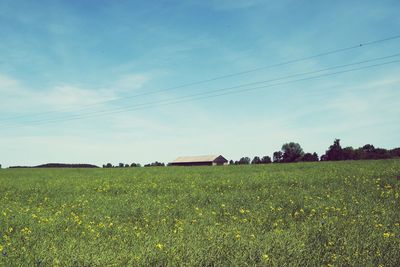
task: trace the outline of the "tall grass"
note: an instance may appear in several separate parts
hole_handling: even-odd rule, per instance
[[[78,266],[177,266],[280,266],[285,265],[308,266],[400,266],[400,183],[395,177],[400,174],[400,160],[279,164],[253,166],[127,168],[113,169],[0,169],[0,265],[11,266],[41,265]]]

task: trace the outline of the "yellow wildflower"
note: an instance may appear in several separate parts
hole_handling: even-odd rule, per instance
[[[384,238],[388,238],[394,236],[394,234],[393,233],[385,232],[383,235]]]
[[[269,259],[269,255],[265,254],[263,254],[262,257],[264,261],[268,261]]]
[[[22,229],[21,232],[27,235],[29,235],[31,232],[32,231],[28,228],[26,227]]]
[[[157,249],[162,250],[164,246],[163,244],[159,243],[157,243],[156,246]]]

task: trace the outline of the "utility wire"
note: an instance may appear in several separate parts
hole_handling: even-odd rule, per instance
[[[282,76],[277,78],[260,81],[242,84],[230,87],[221,88],[189,95],[183,96],[178,98],[168,99],[169,100],[184,99],[190,97],[209,94],[221,91],[225,91],[249,86],[254,85],[272,82],[300,76],[314,74],[330,70],[338,69],[366,63],[395,57],[400,56],[400,52],[392,55],[374,58],[347,64],[334,66],[318,70],[306,72],[298,73],[290,75]],[[75,116],[89,115],[94,114],[102,113],[112,111],[123,110],[127,107],[119,107],[121,108],[103,110],[80,114]],[[134,105],[135,107],[140,106],[145,106],[151,104],[156,104],[160,102],[160,100],[155,101]],[[61,119],[65,118],[74,117],[74,115],[66,115],[64,116],[59,116],[54,119]],[[43,120],[29,121],[32,122],[37,122],[46,121],[50,119],[41,119]],[[165,102],[167,100],[161,100],[161,102]]]
[[[373,68],[386,65],[400,62],[400,60],[395,60],[387,62],[374,64],[345,70],[322,74],[314,76],[298,79],[277,83],[266,85],[243,89],[227,92],[217,93],[216,95],[214,90],[213,94],[202,96],[192,97],[194,96],[187,96],[188,99],[175,99],[171,101],[168,100],[160,102],[146,103],[147,106],[134,106],[123,109],[117,110],[113,110],[95,114],[88,114],[85,116],[75,116],[67,118],[59,119],[48,120],[38,121],[34,121],[32,125],[40,125],[42,124],[59,122],[75,120],[97,117],[106,115],[115,114],[131,111],[151,108],[155,107],[168,105],[186,102],[215,97],[252,91],[272,87],[295,83],[305,81],[317,79],[324,77],[336,75],[351,72],[367,69]],[[17,127],[22,125],[11,125]],[[7,128],[13,128],[12,126]]]
[[[328,51],[313,55],[309,56],[286,61],[274,64],[259,67],[243,71],[232,73],[211,78],[187,83],[176,86],[170,87],[163,89],[131,95],[131,96],[120,97],[83,106],[83,108],[73,109],[72,111],[83,111],[91,108],[97,106],[115,102],[128,99],[160,93],[174,90],[191,86],[198,85],[232,77],[237,76],[244,75],[249,73],[256,72],[262,70],[270,69],[286,65],[321,57],[334,54],[343,52],[376,44],[393,40],[400,38],[400,35],[393,36],[377,40],[364,42],[359,44],[337,49]],[[12,120],[22,118],[39,116],[51,114],[59,112],[67,111],[71,111],[72,108],[64,108],[55,110],[25,115],[19,115],[11,117],[0,119],[0,122]]]
[[[387,59],[395,57],[400,56],[400,52],[392,55],[375,58],[365,60],[357,62],[341,65],[335,66],[313,71],[305,72],[289,75],[284,76],[272,79],[255,82],[247,83],[230,87],[227,87],[198,93],[184,96],[177,98],[170,99],[166,100],[161,100],[161,102],[170,101],[168,100],[184,99],[188,98],[195,96],[204,95],[221,91],[225,91],[248,86],[266,83],[292,78],[299,76],[314,74],[330,70],[343,68],[347,67],[380,60]],[[71,115],[59,116],[53,119],[51,118],[44,119],[32,121],[28,121],[28,123],[34,123],[57,119],[60,120],[65,118],[67,119],[71,117],[80,116],[86,116],[88,115],[106,113],[112,111],[124,110],[127,107],[121,107],[114,109],[109,109],[97,111],[94,111],[77,115]],[[155,101],[133,105],[136,107],[143,106],[160,103],[160,100]]]

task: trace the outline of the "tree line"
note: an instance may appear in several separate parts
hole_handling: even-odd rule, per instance
[[[122,168],[137,167],[141,167],[141,164],[137,163],[126,164],[124,163],[120,163],[117,165],[115,165],[115,166],[110,163],[106,163],[108,164],[103,164],[103,168]],[[165,166],[165,163],[156,161],[148,164],[145,164],[144,167],[162,166]]]
[[[358,148],[354,148],[349,146],[343,148],[340,144],[340,139],[335,139],[333,143],[320,158],[316,152],[311,153],[309,152],[305,153],[299,143],[291,142],[283,144],[280,150],[273,153],[272,158],[269,156],[262,156],[264,157],[255,156],[252,160],[248,157],[241,157],[238,161],[230,160],[229,163],[231,165],[262,164],[279,163],[305,162],[328,161],[351,160],[361,160],[382,159],[386,159],[400,157],[400,147],[392,149],[377,148],[370,143]],[[142,165],[138,163],[130,163],[132,164],[121,163],[114,165],[110,163],[102,165],[103,168],[119,168],[142,167]],[[162,162],[155,161],[144,165],[144,167],[163,166],[170,166]],[[51,166],[41,165],[35,167],[53,167]],[[21,168],[25,166],[12,166],[15,168]]]
[[[316,152],[310,153],[305,153],[299,143],[292,142],[283,144],[280,151],[274,151],[272,160],[268,155],[261,158],[256,155],[252,160],[248,157],[243,157],[236,161],[230,160],[229,164],[233,165],[252,164],[286,163],[299,162],[333,161],[346,160],[356,160],[379,159],[386,159],[400,157],[400,148],[389,149],[377,148],[370,144],[365,145],[356,149],[350,146],[342,148],[340,144],[340,139],[335,139],[334,142],[320,158]]]
[[[376,148],[371,144],[367,144],[363,146],[356,149],[350,146],[342,148],[340,144],[340,139],[335,139],[334,143],[331,145],[324,155],[321,156],[321,161],[327,161],[350,160],[355,160],[378,159],[386,159],[400,157],[400,148],[389,149],[380,148]]]

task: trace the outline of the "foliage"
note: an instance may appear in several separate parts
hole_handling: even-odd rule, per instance
[[[239,161],[235,161],[235,163],[233,164],[238,165],[245,165],[250,164],[250,160],[251,161],[249,157],[241,157]]]
[[[312,153],[306,153],[302,156],[300,160],[306,162],[315,162],[319,160],[318,154],[315,151],[314,153],[310,154]]]
[[[176,168],[39,169],[5,169],[0,172],[0,266],[334,266],[400,266],[400,225],[399,208],[400,180],[395,179],[400,173],[400,159],[392,160],[255,165],[247,166],[236,166]]]
[[[271,158],[268,156],[264,156],[263,158],[262,156],[261,163],[263,164],[267,164],[272,163]]]
[[[357,149],[353,149],[353,147],[348,147],[342,148],[340,144],[340,139],[335,139],[334,144],[329,147],[325,154],[321,158],[321,160],[331,161],[344,160],[356,160],[379,159],[385,159],[399,157],[400,155],[400,148],[396,148],[391,150],[380,148],[376,148],[371,144],[367,144]]]
[[[111,168],[114,166],[110,163],[106,163],[108,164],[103,164],[103,168]]]
[[[283,162],[283,155],[282,151],[277,151],[273,153],[273,162],[275,163],[279,163]]]
[[[251,164],[261,164],[261,159],[257,156],[255,156],[251,162]]]
[[[325,160],[332,161],[343,160],[343,156],[342,149],[340,143],[340,139],[335,139],[333,145],[332,144],[326,152],[325,155],[326,156]]]
[[[141,164],[137,163],[133,163],[129,166],[132,167],[141,167]]]
[[[296,162],[300,160],[304,154],[303,150],[300,145],[299,143],[291,142],[283,145],[281,149],[283,153],[283,154],[282,158],[283,162]]]
[[[143,165],[145,166],[143,167],[152,167],[161,166],[165,166],[165,164],[161,162],[155,161],[155,162]]]

